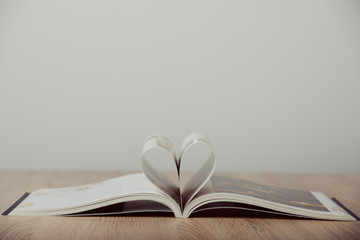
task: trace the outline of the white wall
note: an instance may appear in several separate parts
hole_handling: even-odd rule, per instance
[[[0,169],[47,169],[140,170],[139,154],[144,140],[151,133],[163,133],[179,146],[183,137],[194,130],[201,131],[211,138],[216,150],[218,171],[319,172],[360,172],[360,2],[347,0],[263,1],[196,1],[141,0],[129,1],[51,1],[43,0],[13,1],[0,0]]]

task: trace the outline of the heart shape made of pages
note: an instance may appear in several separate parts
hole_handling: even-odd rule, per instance
[[[215,168],[215,157],[213,148],[209,141],[199,133],[194,133],[185,138],[183,143],[181,152],[179,156],[177,156],[176,151],[173,145],[166,137],[157,134],[149,136],[144,145],[142,153],[141,162],[144,173],[150,181],[178,202],[183,208],[207,182],[211,176]],[[188,173],[184,173],[183,169],[192,171]],[[170,173],[164,170],[173,169]]]

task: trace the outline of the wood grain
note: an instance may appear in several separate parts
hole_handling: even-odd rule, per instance
[[[0,216],[0,239],[148,239],[294,239],[360,239],[360,222],[325,221],[252,215],[231,214],[220,216],[199,216],[187,219],[179,219],[167,216],[117,216],[95,217],[34,217]],[[334,174],[292,174],[248,173],[229,173],[230,176],[234,176],[262,184],[298,189],[320,191],[331,197],[335,197],[360,217],[360,175]],[[42,187],[61,187],[85,184],[116,177],[128,173],[120,172],[104,172],[52,171],[1,171],[0,176],[0,212],[4,211],[26,192],[30,192]]]

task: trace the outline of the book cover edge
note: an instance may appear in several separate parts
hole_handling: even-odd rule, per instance
[[[357,220],[355,221],[360,221],[360,218],[348,208],[341,203],[340,201],[335,198],[331,198],[332,200],[342,208],[350,215],[354,218]]]
[[[25,193],[21,196],[23,197],[21,197],[12,205],[6,210],[1,214],[5,216],[6,216],[10,213],[22,202],[31,194],[28,192]]]

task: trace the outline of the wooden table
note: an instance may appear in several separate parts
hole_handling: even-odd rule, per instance
[[[360,239],[360,221],[349,222],[312,220],[266,216],[234,214],[226,215],[220,217],[200,216],[187,219],[178,219],[168,216],[117,216],[95,217],[34,217],[0,216],[0,239],[134,239],[280,239]],[[286,174],[254,173],[228,173],[258,183],[290,188],[320,191],[331,197],[335,197],[354,213],[360,217],[360,175],[342,174]],[[0,171],[0,211],[3,212],[26,192],[30,192],[38,188],[49,187],[62,187],[90,183],[115,177],[125,174],[124,172],[56,171]]]

